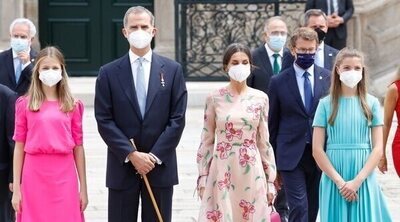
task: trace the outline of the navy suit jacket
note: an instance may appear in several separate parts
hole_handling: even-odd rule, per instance
[[[309,114],[305,108],[300,94],[293,66],[272,77],[270,83],[268,95],[270,103],[269,116],[269,120],[270,140],[275,152],[278,170],[293,170],[298,164],[303,154],[306,143],[307,133],[312,134],[312,123],[316,109],[320,99],[329,93],[330,81],[330,71],[314,65],[314,97],[312,110]]]
[[[8,175],[8,178],[0,178],[0,183],[8,183],[12,181],[12,161],[14,146],[14,142],[12,138],[14,131],[14,117],[15,103],[17,96],[17,94],[7,87],[1,84],[0,85],[0,169],[1,171],[5,170],[9,172],[3,175]]]
[[[347,29],[346,25],[347,21],[351,18],[354,12],[353,0],[337,0],[338,2],[338,15],[342,17],[344,21],[344,23],[340,25],[336,28],[335,29],[336,36],[340,39],[346,38],[347,36]],[[310,9],[320,9],[326,13],[326,15],[328,10],[327,1],[325,0],[309,0],[306,2],[305,11],[306,11]]]
[[[12,90],[18,93],[18,95],[24,95],[28,91],[31,81],[31,77],[35,59],[37,54],[31,47],[30,53],[31,63],[22,70],[18,83],[16,83],[13,59],[12,49],[7,50],[0,53],[0,83],[6,86]]]
[[[135,175],[136,171],[130,162],[124,163],[128,155],[133,149],[129,141],[132,137],[138,150],[147,153],[151,152],[162,161],[162,165],[158,165],[147,175],[152,186],[163,187],[175,185],[178,181],[176,150],[185,125],[185,114],[187,103],[187,92],[181,66],[177,62],[158,55],[153,51],[144,119],[141,115],[135,90],[135,86],[128,54],[112,62],[101,67],[96,83],[95,106],[95,115],[100,135],[108,146],[106,182],[107,187],[115,189],[126,189],[139,183],[140,178]]]
[[[338,52],[338,50],[330,46],[325,44],[324,47],[324,68],[331,71],[333,66],[334,66],[335,59]],[[295,59],[293,55],[291,54],[290,50],[286,48],[284,51],[282,61],[282,70],[292,67]]]
[[[252,60],[254,67],[251,74],[247,80],[247,84],[251,87],[262,91],[266,93],[267,93],[270,79],[273,74],[273,70],[269,59],[269,56],[266,49],[264,44],[252,51]]]

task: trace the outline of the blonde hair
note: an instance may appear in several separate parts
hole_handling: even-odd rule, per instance
[[[27,95],[29,98],[28,108],[32,111],[39,111],[42,104],[46,97],[44,93],[42,88],[42,84],[39,78],[39,69],[43,60],[46,58],[50,58],[54,59],[58,61],[61,67],[62,73],[62,79],[57,83],[56,88],[58,99],[60,106],[60,110],[66,113],[72,111],[74,108],[74,99],[68,85],[68,77],[65,66],[65,62],[63,54],[55,47],[49,46],[40,51],[37,56],[35,65],[33,69],[32,76],[32,81],[29,89]]]
[[[344,59],[349,58],[360,58],[363,68],[362,73],[362,77],[361,81],[357,84],[357,96],[359,97],[361,105],[363,112],[369,123],[372,121],[372,112],[367,103],[366,98],[367,93],[366,70],[364,60],[364,55],[359,51],[355,49],[343,48],[337,55],[334,67],[332,71],[331,78],[331,87],[330,91],[331,97],[332,112],[328,120],[329,125],[333,125],[338,111],[338,106],[339,98],[341,95],[341,83],[338,71],[337,71],[339,67],[342,63]]]

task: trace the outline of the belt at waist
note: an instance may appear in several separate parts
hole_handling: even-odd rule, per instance
[[[358,149],[371,149],[371,145],[369,144],[327,144],[327,150],[337,150]]]

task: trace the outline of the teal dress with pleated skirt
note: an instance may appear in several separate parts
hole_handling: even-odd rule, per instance
[[[314,127],[322,127],[326,129],[327,142],[326,149],[326,153],[333,166],[346,182],[355,178],[365,164],[371,153],[371,128],[375,126],[379,126],[383,125],[381,109],[379,102],[374,96],[367,95],[367,103],[371,110],[373,115],[372,121],[369,124],[363,112],[360,101],[357,96],[349,97],[340,97],[338,112],[333,126],[327,123],[332,111],[331,104],[331,96],[327,96],[321,100],[316,111],[313,124]],[[358,191],[358,200],[351,202],[346,201],[341,195],[335,183],[324,173],[321,178],[319,192],[320,218],[321,222],[388,222],[392,221],[384,196],[378,183],[375,173],[373,171],[361,185]]]

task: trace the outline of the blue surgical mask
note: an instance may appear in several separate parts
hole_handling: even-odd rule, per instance
[[[295,62],[298,66],[305,70],[312,66],[314,63],[315,57],[315,53],[310,54],[306,53],[297,53],[297,58]]]
[[[24,51],[27,51],[29,47],[29,40],[27,39],[15,38],[11,38],[10,44],[13,51],[17,53]]]
[[[277,52],[281,50],[284,46],[285,45],[287,36],[276,35],[273,35],[269,36],[268,46],[274,51]]]

